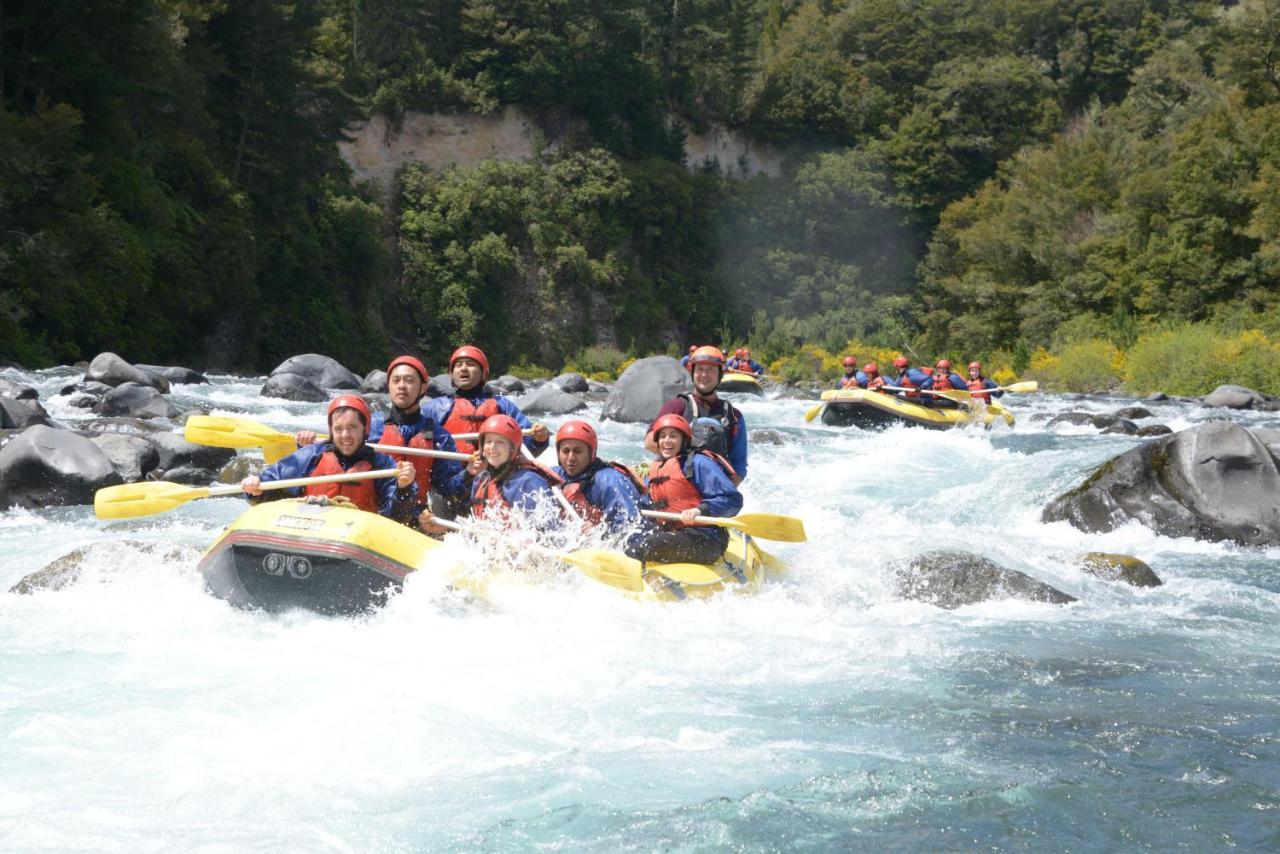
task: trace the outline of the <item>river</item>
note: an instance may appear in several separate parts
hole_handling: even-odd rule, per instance
[[[193,501],[164,516],[102,523],[85,507],[0,512],[0,591],[77,547],[98,544],[77,583],[65,590],[0,596],[0,848],[4,850],[203,851],[1052,849],[1061,850],[1280,848],[1280,552],[1162,537],[1135,525],[1101,536],[1038,521],[1042,505],[1139,440],[1078,426],[1047,429],[1029,416],[1071,408],[1113,412],[1123,401],[1029,395],[1004,399],[1020,418],[1014,430],[936,433],[904,428],[876,434],[804,423],[809,401],[747,399],[742,405],[751,427],[779,432],[783,445],[753,444],[745,509],[803,516],[810,541],[773,548],[791,572],[755,595],[660,605],[635,602],[579,576],[501,590],[486,604],[452,591],[428,567],[383,609],[361,620],[238,612],[204,592],[195,559],[245,505],[232,498]],[[935,547],[971,550],[1080,597],[1069,607],[997,600],[950,611],[894,598],[893,565]],[[262,378],[216,377],[210,385],[174,386],[174,403],[243,413],[283,429],[320,425],[319,406],[259,398]],[[1149,563],[1166,584],[1139,590],[1081,573],[1074,557],[1095,550],[1131,554]],[[52,416],[69,424],[86,416],[55,393],[78,372],[4,370],[0,376],[37,387]],[[1150,406],[1174,430],[1218,416],[1278,427],[1275,414],[1229,413],[1180,402]],[[641,425],[603,424],[602,455],[639,461]]]

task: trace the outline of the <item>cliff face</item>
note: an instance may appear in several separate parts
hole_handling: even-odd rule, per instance
[[[554,149],[566,136],[582,129],[582,124],[570,121],[551,128],[520,107],[508,106],[493,116],[406,113],[397,127],[380,114],[350,129],[352,140],[339,142],[339,150],[359,181],[367,181],[387,192],[392,186],[397,172],[406,164],[417,162],[437,170],[453,165],[466,169],[488,159],[523,161],[532,160],[537,144]],[[687,133],[685,145],[685,164],[691,169],[714,165],[723,175],[745,178],[760,174],[781,175],[788,152],[725,127],[715,126],[706,134]]]

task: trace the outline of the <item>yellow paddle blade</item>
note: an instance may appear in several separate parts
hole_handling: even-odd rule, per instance
[[[807,422],[811,422],[817,418],[826,405],[825,403],[821,403],[806,411],[803,419]]]
[[[294,443],[293,437],[264,425],[243,418],[220,416],[192,415],[188,420],[184,430],[184,437],[188,442],[216,447],[241,449],[263,447],[270,444]]]
[[[293,439],[289,438],[286,442],[277,442],[267,443],[262,445],[264,461],[266,464],[270,465],[297,451],[298,447]]]
[[[1034,392],[1038,390],[1038,381],[1022,381],[1003,387],[1003,390],[1018,393]]]
[[[748,513],[723,519],[727,527],[733,527],[744,531],[751,536],[761,539],[786,542],[805,542],[807,538],[802,520],[796,517],[766,513]]]
[[[191,500],[209,496],[210,487],[193,487],[162,481],[150,481],[103,488],[95,492],[94,503],[95,515],[101,519],[131,518],[167,512]]]
[[[682,584],[702,586],[733,580],[731,576],[725,576],[718,572],[712,567],[707,565],[690,563],[677,563],[673,564],[651,564],[647,566],[648,570],[658,573]]]
[[[620,552],[601,549],[584,549],[557,556],[582,571],[588,576],[604,584],[630,592],[642,592],[646,589],[640,562]]]

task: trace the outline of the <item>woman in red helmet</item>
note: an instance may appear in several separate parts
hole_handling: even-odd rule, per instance
[[[886,383],[885,378],[880,375],[880,370],[876,362],[869,362],[863,366],[863,373],[866,379],[865,385],[863,387],[872,391],[879,391]]]
[[[328,407],[329,441],[305,445],[292,454],[263,469],[259,475],[244,478],[240,485],[253,503],[277,498],[306,496],[347,497],[360,509],[408,522],[414,512],[417,499],[414,464],[407,461],[396,462],[389,455],[374,452],[366,443],[371,415],[368,405],[357,394],[343,394],[331,401]],[[386,469],[398,469],[398,477],[338,483],[329,483],[272,491],[265,498],[261,483],[295,478]]]
[[[986,390],[998,388],[998,384],[982,375],[982,364],[978,361],[973,361],[968,364],[968,378],[967,387],[975,400],[981,400],[985,403],[989,403],[991,397],[1003,397],[1004,391],[986,391]]]
[[[735,515],[741,510],[743,498],[733,482],[733,469],[723,457],[692,448],[693,432],[688,421],[678,413],[658,416],[649,431],[657,446],[659,459],[650,464],[640,508],[679,513],[682,521],[654,523],[647,519],[642,530],[628,537],[625,548],[627,554],[643,561],[657,563],[691,562],[709,564],[718,561],[728,544],[728,531],[722,527],[693,525],[691,520],[700,515],[727,517]]]
[[[855,356],[845,356],[843,360],[844,374],[842,378],[837,381],[836,388],[841,389],[866,388],[867,378],[865,374],[857,369],[857,361]]]
[[[477,518],[506,516],[515,511],[526,514],[538,528],[560,523],[561,516],[558,502],[551,490],[562,483],[562,479],[550,469],[523,457],[519,451],[523,438],[520,425],[508,415],[498,414],[489,417],[480,427],[478,459],[469,464],[467,472],[474,477],[471,489],[471,514]]]
[[[967,382],[953,372],[950,360],[944,358],[937,361],[930,377],[922,384],[920,388],[941,392],[960,390],[967,390]],[[935,394],[926,396],[933,405],[943,407],[959,407],[959,401],[942,395]]]
[[[511,399],[488,389],[489,362],[483,351],[472,345],[464,345],[454,350],[449,361],[449,373],[455,389],[454,395],[436,398],[432,403],[430,414],[435,422],[442,425],[450,434],[474,433],[491,416],[501,414],[509,416],[523,429],[532,429],[533,433],[522,441],[534,456],[541,454],[549,444],[550,432],[544,425],[533,423]],[[477,448],[471,441],[457,440],[457,446],[462,453],[473,453]]]
[[[618,533],[631,528],[639,518],[637,503],[643,491],[643,487],[629,469],[619,463],[602,460],[597,456],[598,440],[595,429],[585,421],[576,419],[565,422],[556,433],[555,441],[559,465],[551,469],[564,479],[563,493],[578,515],[593,526],[603,524],[610,533]]]

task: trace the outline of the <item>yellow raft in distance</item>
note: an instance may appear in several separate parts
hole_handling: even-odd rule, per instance
[[[963,402],[954,407],[928,406],[885,393],[858,389],[826,390],[820,399],[827,404],[821,414],[822,423],[831,426],[854,426],[864,429],[878,430],[897,425],[918,426],[941,430],[977,423],[989,428],[998,421],[1012,427],[1016,418],[996,401],[981,406],[979,401]]]

